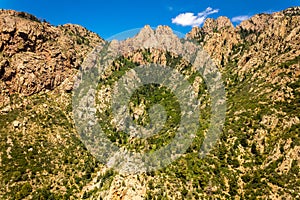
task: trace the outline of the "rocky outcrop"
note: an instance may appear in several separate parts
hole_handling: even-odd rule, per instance
[[[202,28],[195,27],[185,36],[189,39],[194,39],[200,43],[203,47],[212,57],[216,65],[221,66],[228,63],[228,58],[231,53],[234,46],[241,42],[240,36],[236,32],[234,27],[230,21],[227,17],[220,17],[215,20],[210,18],[206,20]]]
[[[187,34],[187,38],[194,39],[199,42],[208,53],[212,56],[219,67],[224,67],[230,62],[237,62],[238,70],[241,76],[248,72],[249,70],[253,70],[259,66],[274,63],[281,63],[295,58],[300,55],[299,46],[300,16],[296,13],[299,13],[299,7],[290,8],[282,12],[276,12],[272,14],[258,14],[243,22],[238,27],[234,28],[228,19],[224,17],[220,17],[216,20],[211,19],[207,19],[202,28],[194,27],[191,32]],[[295,51],[290,52],[291,48]]]
[[[78,69],[85,55],[99,43],[103,41],[99,36],[91,32],[80,26],[71,24],[55,27],[46,22],[41,22],[32,15],[9,10],[4,10],[0,12],[0,85],[1,89],[0,94],[0,105],[6,102],[11,95],[16,94],[25,95],[25,96],[34,94],[44,90],[51,90],[55,88],[65,81],[71,79],[74,69]],[[70,84],[67,84],[66,90],[71,90]]]

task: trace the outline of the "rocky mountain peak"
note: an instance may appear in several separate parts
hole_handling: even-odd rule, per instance
[[[215,19],[211,18],[207,18],[204,23],[202,29],[203,31],[207,33],[212,32],[213,32],[213,31],[216,27],[216,23]]]
[[[139,35],[144,37],[153,35],[154,34],[154,30],[149,26],[151,25],[145,25],[140,31],[138,34],[139,37]]]
[[[136,38],[140,38],[155,37],[160,37],[164,35],[167,36],[175,36],[175,35],[172,30],[169,26],[161,26],[163,25],[158,26],[154,31],[149,25],[147,25],[143,27],[137,35]]]
[[[191,30],[187,35],[187,38],[194,39],[200,43],[206,51],[210,53],[218,66],[226,65],[227,62],[230,62],[232,55],[238,53],[235,57],[240,58],[239,52],[246,50],[249,51],[248,55],[244,53],[245,58],[241,59],[240,64],[243,65],[255,54],[264,54],[264,56],[259,56],[255,62],[260,62],[256,65],[262,65],[267,61],[262,59],[263,58],[267,59],[268,61],[273,60],[269,57],[275,57],[285,52],[289,52],[289,48],[298,49],[296,40],[299,40],[299,19],[300,15],[297,14],[300,10],[298,6],[293,8],[289,8],[283,11],[270,14],[263,13],[252,16],[250,19],[244,21],[234,29],[229,19],[225,17],[221,17],[215,20],[213,19],[207,19],[202,28],[196,27]],[[250,45],[253,49],[249,49]]]
[[[223,29],[234,28],[234,27],[229,18],[222,16],[221,16],[216,19],[208,18],[205,22],[202,28],[205,33],[212,33],[217,31],[221,31]]]
[[[159,25],[161,26],[158,26],[155,32],[156,32],[156,35],[172,35],[174,34],[172,30],[169,26],[165,26]]]
[[[190,32],[186,34],[186,38],[188,39],[199,40],[197,41],[202,41],[204,37],[204,33],[202,28],[198,27],[193,27]]]
[[[296,6],[296,7],[287,8],[287,9],[282,12],[286,15],[292,16],[299,15],[300,15],[300,6]]]
[[[135,37],[128,39],[123,42],[121,42],[121,47],[122,45],[125,49],[129,47],[133,50],[135,49],[136,50],[140,48],[144,49],[151,48],[155,48],[159,49],[161,48],[168,49],[172,49],[176,48],[176,45],[179,45],[180,41],[178,37],[173,32],[171,28],[167,26],[159,26],[154,30],[149,26],[148,25],[141,29],[140,31]]]
[[[15,11],[13,10],[5,10],[1,9],[0,12],[0,16],[10,16],[17,17],[29,20],[34,21],[40,22],[40,20],[36,17],[35,16],[28,13]]]
[[[259,31],[257,32],[264,30],[268,25],[271,22],[272,16],[271,14],[258,14],[260,15],[255,15],[249,19],[242,22],[240,24],[238,27],[244,29],[244,30]]]
[[[219,16],[221,17],[218,17],[216,21],[218,30],[222,29],[223,28],[232,28],[234,27],[229,18],[224,16]]]

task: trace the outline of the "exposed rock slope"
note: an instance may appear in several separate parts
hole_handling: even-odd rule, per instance
[[[100,37],[80,26],[71,24],[55,27],[46,22],[41,22],[33,16],[25,13],[20,13],[13,11],[7,11],[5,10],[0,12],[0,48],[1,52],[0,59],[0,77],[1,81],[0,106],[8,101],[8,97],[14,94],[21,94],[26,96],[47,90],[51,90],[63,83],[67,83],[76,69],[78,69],[85,55],[97,44],[103,40]],[[63,89],[67,90],[72,90],[72,83]]]

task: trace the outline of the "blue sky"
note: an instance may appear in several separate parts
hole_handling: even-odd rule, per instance
[[[216,18],[219,16],[226,16],[235,21],[234,24],[238,24],[240,20],[261,12],[272,12],[282,10],[292,6],[300,6],[300,0],[150,0],[134,0],[130,1],[124,0],[32,0],[0,0],[0,8],[11,9],[28,12],[36,16],[41,19],[45,19],[53,25],[59,25],[68,23],[79,24],[94,32],[98,33],[102,37],[106,39],[111,36],[130,29],[140,28],[147,24],[153,27],[160,25],[168,25],[174,30],[178,31],[185,34],[190,30],[192,26],[202,26],[203,22],[207,17]]]

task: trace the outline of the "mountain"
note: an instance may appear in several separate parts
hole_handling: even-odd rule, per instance
[[[149,139],[140,139],[126,135],[110,120],[112,115],[110,106],[113,84],[131,69],[137,66],[153,63],[171,67],[187,77],[202,103],[199,120],[201,124],[194,141],[185,154],[171,164],[159,170],[137,174],[125,175],[108,168],[96,159],[82,142],[73,120],[72,97],[74,81],[84,64],[86,56],[96,47],[104,45],[105,41],[97,35],[77,25],[52,26],[27,13],[5,10],[0,11],[0,155],[0,199],[217,199],[300,199],[300,129],[299,125],[300,101],[300,7],[294,7],[270,14],[258,14],[234,27],[228,18],[207,19],[202,27],[195,27],[186,35],[187,39],[202,47],[210,56],[221,73],[226,91],[226,118],[220,139],[207,156],[199,157],[203,137],[210,126],[209,120],[211,104],[211,99],[201,76],[195,73],[185,58],[178,56],[170,51],[179,49],[180,39],[175,36],[169,27],[161,26],[154,31],[147,25],[136,36],[118,44],[131,52],[120,56],[108,67],[97,88],[98,92],[97,103],[104,112],[99,112],[98,117],[102,119],[101,124],[110,140],[122,148],[143,151],[153,151],[167,144],[173,138],[178,122],[178,103],[170,91],[153,84],[146,87],[132,97],[130,107],[132,117],[136,123],[146,126],[150,119],[144,110],[156,102],[165,102],[166,111],[174,120],[167,120],[160,134]],[[191,52],[193,45],[188,45],[184,48]],[[161,46],[155,44],[164,44],[168,52]]]
[[[1,81],[1,103],[5,103],[9,95],[18,93],[27,96],[32,95],[46,89],[51,90],[59,85],[64,81],[67,85],[67,80],[70,76],[80,65],[85,55],[98,43],[103,40],[94,33],[88,31],[84,28],[77,25],[73,25],[69,24],[57,27],[52,26],[46,22],[41,22],[33,16],[25,13],[20,13],[13,11],[1,11],[1,65]]]

